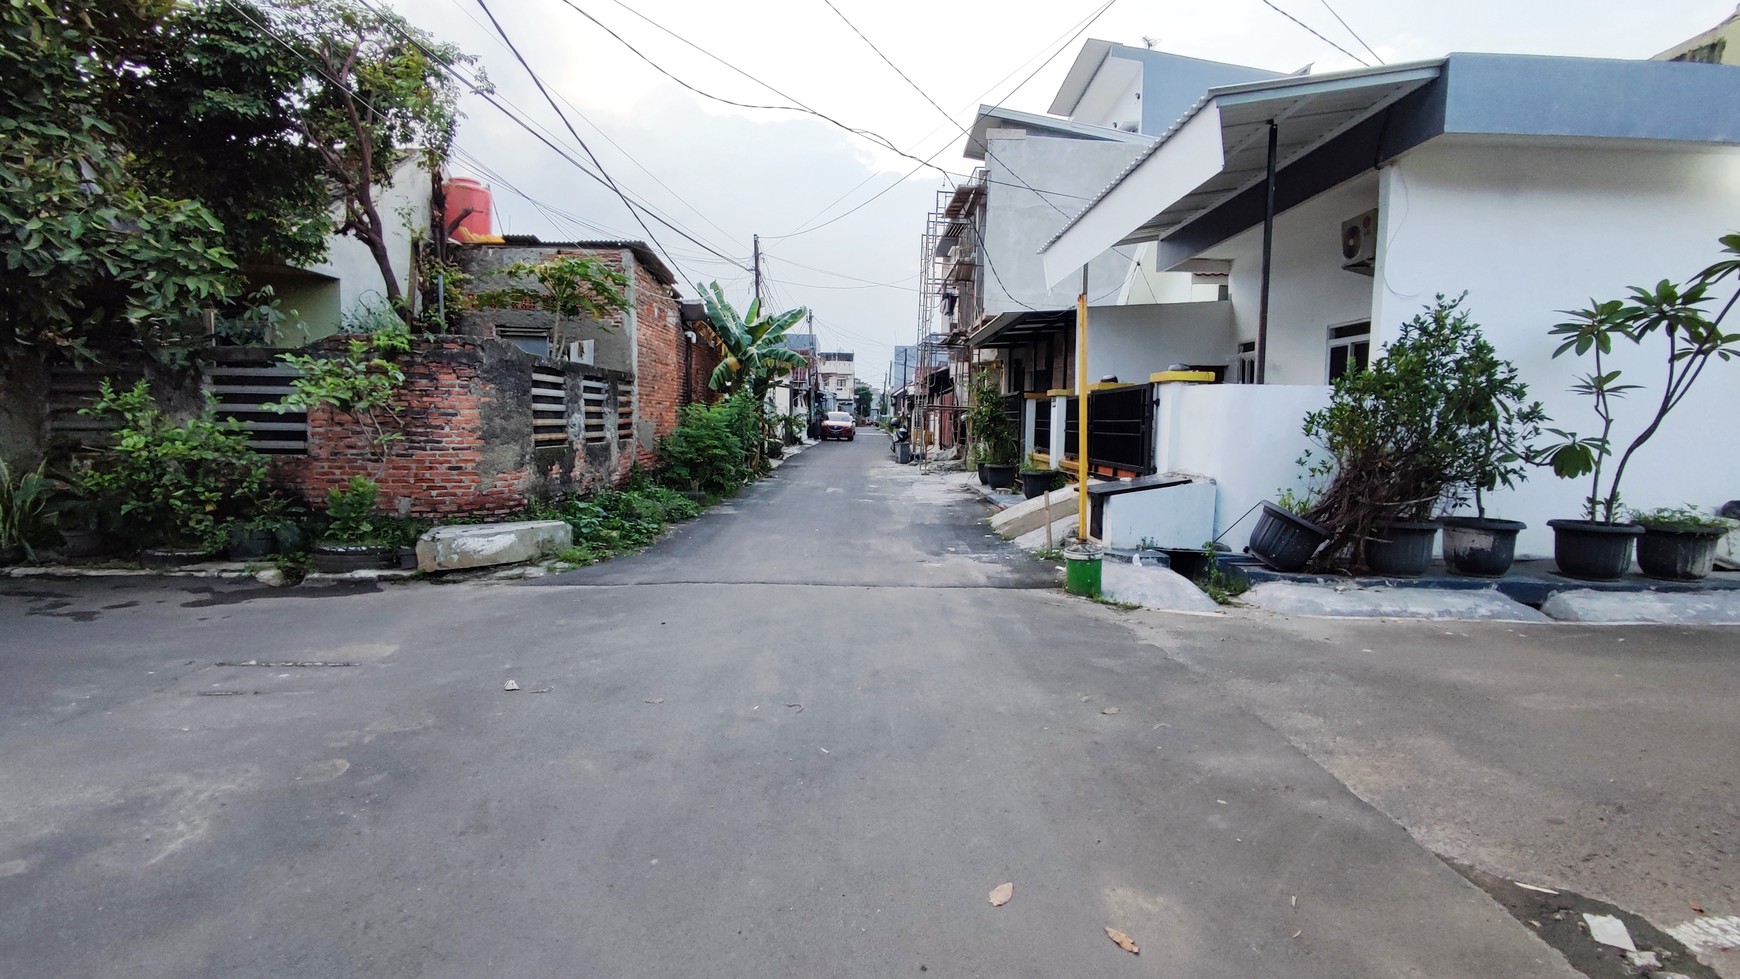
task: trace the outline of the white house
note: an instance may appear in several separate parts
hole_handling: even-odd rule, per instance
[[[1554,357],[1549,328],[1592,298],[1621,298],[1630,286],[1688,278],[1716,259],[1718,236],[1740,229],[1740,71],[1720,65],[1453,53],[1445,59],[1320,76],[1288,77],[1215,88],[1088,204],[1042,250],[1047,282],[1065,286],[1110,248],[1152,243],[1156,268],[1225,271],[1228,319],[1196,324],[1176,314],[1154,331],[1142,367],[1163,360],[1222,362],[1224,379],[1257,384],[1156,384],[1153,393],[1153,469],[1198,472],[1217,480],[1217,534],[1257,501],[1296,483],[1302,416],[1327,400],[1331,376],[1376,355],[1387,338],[1436,294],[1468,294],[1467,307],[1503,357],[1513,360],[1558,427],[1588,433],[1597,426],[1586,400],[1566,390],[1588,364]],[[1725,426],[1740,413],[1740,365],[1718,363],[1633,463],[1623,492],[1639,508],[1690,503],[1708,508],[1740,495],[1740,466]],[[1534,557],[1551,552],[1548,518],[1577,516],[1588,483],[1557,480],[1543,469],[1516,491],[1490,500],[1489,512],[1528,523],[1518,553]],[[1663,369],[1663,348],[1616,349],[1611,363],[1646,388],[1626,399],[1613,436],[1623,446],[1647,421]],[[1095,347],[1101,340],[1096,309],[1089,324],[1090,376],[1103,369],[1134,379]],[[1265,216],[1272,217],[1272,259],[1264,262]]]

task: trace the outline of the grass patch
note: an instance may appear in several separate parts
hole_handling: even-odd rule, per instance
[[[1090,598],[1096,603],[1123,611],[1131,611],[1143,608],[1139,603],[1123,601],[1107,597],[1102,594],[1096,594]]]
[[[1250,583],[1242,574],[1235,576],[1226,574],[1220,565],[1218,551],[1211,542],[1204,549],[1204,555],[1207,560],[1205,573],[1194,580],[1200,589],[1219,605],[1226,606],[1243,605],[1236,599],[1250,589]]]
[[[583,567],[615,556],[637,553],[661,536],[670,524],[698,516],[703,506],[674,490],[647,482],[634,482],[622,490],[604,490],[587,497],[568,497],[532,503],[524,515],[526,519],[560,520],[570,525],[574,544],[553,556],[558,563]]]

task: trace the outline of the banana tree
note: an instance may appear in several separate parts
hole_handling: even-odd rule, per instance
[[[763,315],[759,299],[752,301],[745,314],[740,314],[726,299],[717,281],[705,286],[697,285],[719,344],[722,359],[709,378],[709,387],[726,395],[747,390],[760,411],[763,444],[775,434],[766,405],[768,393],[774,381],[807,364],[803,355],[784,344],[786,331],[806,316],[807,310],[800,307],[769,316]],[[762,453],[756,452],[758,464]]]
[[[764,317],[758,300],[752,302],[745,313],[740,315],[724,296],[722,290],[715,281],[708,286],[698,286],[721,350],[722,359],[709,378],[709,388],[725,393],[748,389],[758,402],[763,401],[774,381],[807,364],[802,354],[785,346],[785,333],[806,315],[807,310],[801,307]]]

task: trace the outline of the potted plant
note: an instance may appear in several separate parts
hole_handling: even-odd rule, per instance
[[[974,374],[970,389],[971,404],[966,413],[966,419],[973,446],[974,461],[980,466],[980,481],[994,488],[1006,488],[1014,485],[1020,451],[1020,437],[999,396],[998,374],[994,368],[988,367]]]
[[[92,491],[84,484],[83,469],[59,479],[59,493],[62,499],[59,530],[61,539],[59,554],[66,559],[92,558],[112,553],[115,548],[113,540],[118,515],[110,501]]]
[[[59,511],[55,499],[57,482],[46,475],[45,465],[40,464],[33,470],[21,471],[15,475],[7,462],[0,458],[0,565],[11,565],[36,560],[36,547],[53,538]]]
[[[1633,287],[1628,300],[1593,301],[1587,309],[1563,311],[1572,318],[1553,327],[1550,334],[1564,338],[1553,357],[1571,352],[1592,358],[1592,370],[1579,377],[1570,390],[1588,396],[1600,426],[1598,435],[1584,437],[1573,431],[1549,429],[1560,441],[1542,448],[1537,458],[1562,478],[1591,477],[1581,519],[1548,520],[1555,533],[1555,561],[1566,576],[1592,580],[1618,580],[1630,566],[1633,542],[1646,531],[1638,524],[1617,522],[1623,475],[1636,452],[1654,436],[1670,413],[1684,398],[1713,358],[1725,361],[1740,355],[1740,333],[1724,333],[1721,325],[1736,303],[1731,296],[1713,317],[1703,308],[1714,299],[1711,289],[1740,268],[1740,233],[1720,238],[1725,258],[1703,270],[1682,286],[1665,279],[1652,288]],[[1623,372],[1604,363],[1616,340],[1638,345],[1661,336],[1666,372],[1652,419],[1616,456],[1612,438],[1616,402],[1641,385],[1619,382]]]
[[[1275,570],[1290,573],[1303,570],[1318,550],[1330,536],[1331,532],[1304,518],[1314,501],[1309,490],[1301,495],[1288,488],[1279,492],[1275,501],[1263,501],[1259,504],[1262,511],[1245,550]]]
[[[105,379],[86,414],[117,416],[113,445],[79,476],[81,487],[117,511],[120,533],[140,547],[140,562],[168,567],[209,559],[227,540],[229,519],[237,514],[238,502],[254,498],[266,478],[265,462],[248,447],[246,432],[238,421],[218,418],[209,398],[199,415],[177,424],[156,403],[143,380],[127,391],[114,391]]]
[[[295,526],[289,515],[289,502],[275,493],[269,493],[254,502],[250,515],[232,521],[229,526],[229,541],[225,551],[232,561],[258,560],[271,554],[277,549],[281,538]]]
[[[1704,514],[1689,505],[1677,508],[1660,508],[1648,511],[1633,511],[1630,515],[1633,522],[1644,530],[1635,544],[1638,567],[1648,576],[1666,580],[1697,580],[1706,577],[1713,568],[1718,544],[1725,535],[1740,525],[1740,521]]]
[[[1487,417],[1477,409],[1491,387],[1495,370],[1501,378],[1507,365],[1499,361],[1462,305],[1466,294],[1450,300],[1440,293],[1425,310],[1400,326],[1396,337],[1367,369],[1347,372],[1336,380],[1329,406],[1306,415],[1303,429],[1324,454],[1314,461],[1309,451],[1303,460],[1309,476],[1327,483],[1304,517],[1330,533],[1330,542],[1319,561],[1340,571],[1363,566],[1376,575],[1417,577],[1430,565],[1438,523],[1431,518],[1447,491],[1469,476],[1467,462],[1488,430]]]
[[[1035,454],[1030,453],[1026,460],[1026,466],[1018,474],[1025,498],[1035,498],[1049,491],[1055,486],[1059,474],[1057,470],[1041,466]]]
[[[1516,537],[1527,524],[1487,516],[1486,495],[1501,487],[1511,489],[1528,478],[1533,443],[1539,438],[1546,416],[1539,402],[1528,402],[1527,389],[1513,363],[1498,358],[1490,345],[1482,339],[1470,344],[1458,371],[1462,383],[1454,390],[1453,409],[1464,414],[1468,430],[1453,483],[1446,490],[1447,509],[1456,509],[1472,499],[1476,514],[1444,514],[1437,519],[1442,526],[1442,550],[1446,567],[1456,574],[1496,578],[1508,572],[1514,562]]]
[[[325,573],[341,573],[355,570],[393,567],[397,562],[397,546],[390,521],[377,515],[379,489],[374,481],[360,475],[352,477],[348,483],[328,490],[326,511],[327,525],[320,534],[313,549],[313,563],[316,570]]]

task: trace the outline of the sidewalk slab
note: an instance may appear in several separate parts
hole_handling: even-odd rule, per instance
[[[1102,596],[1115,601],[1138,604],[1146,608],[1165,611],[1202,612],[1219,612],[1219,606],[1192,582],[1168,568],[1105,560],[1102,564]]]
[[[1352,583],[1339,585],[1270,581],[1258,583],[1240,598],[1246,603],[1277,613],[1320,617],[1391,618],[1548,622],[1549,617],[1494,590],[1361,587]]]
[[[1624,624],[1740,625],[1740,592],[1730,590],[1703,593],[1681,592],[1638,592],[1624,593],[1586,589],[1557,592],[1542,605],[1542,612],[1554,619],[1567,622]]]

